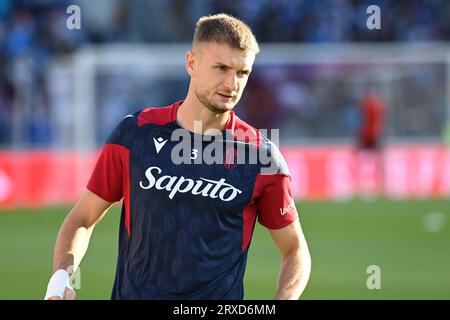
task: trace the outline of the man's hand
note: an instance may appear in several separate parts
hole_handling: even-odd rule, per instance
[[[47,300],[75,300],[76,294],[74,290],[70,288],[66,287],[65,289],[64,296],[62,299],[60,296],[54,295],[56,296],[52,296]]]
[[[58,269],[52,276],[47,287],[47,291],[44,300],[74,300],[76,295],[74,289],[70,285],[70,280],[69,273],[63,269]]]

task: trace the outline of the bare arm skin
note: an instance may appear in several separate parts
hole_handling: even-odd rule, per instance
[[[303,292],[308,282],[311,269],[311,259],[308,247],[298,219],[289,225],[279,230],[269,230],[271,236],[277,247],[281,253],[282,259],[278,279],[278,286],[275,300],[297,300]]]
[[[55,245],[53,261],[53,272],[59,269],[63,269],[71,272],[75,272],[86,252],[92,232],[96,224],[99,223],[113,203],[114,202],[107,202],[90,191],[86,189],[79,200],[66,217],[59,231]],[[75,297],[74,293],[68,292],[66,288],[66,292],[69,299]],[[55,296],[49,299],[61,299]]]

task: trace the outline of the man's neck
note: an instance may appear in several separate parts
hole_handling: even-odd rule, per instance
[[[209,133],[206,131],[213,129],[221,131],[225,129],[229,116],[229,111],[217,114],[212,112],[195,99],[191,99],[188,95],[181,105],[178,107],[176,118],[177,123],[183,128],[191,132],[202,134]]]

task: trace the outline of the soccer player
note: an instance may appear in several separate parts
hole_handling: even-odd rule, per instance
[[[73,299],[76,295],[69,285],[69,271],[76,270],[86,251],[93,229],[115,202],[123,199],[119,236],[119,251],[112,299],[244,299],[243,279],[249,247],[256,219],[268,229],[282,257],[275,299],[298,299],[306,286],[310,274],[311,260],[290,190],[290,178],[287,166],[276,146],[258,131],[237,117],[232,110],[240,99],[250,74],[259,46],[249,27],[240,20],[225,14],[201,17],[197,23],[191,51],[186,54],[185,66],[190,78],[190,86],[185,99],[165,107],[144,109],[124,118],[110,136],[103,148],[84,194],[65,219],[57,238],[54,254],[53,269],[54,273],[49,282],[45,299]],[[227,150],[223,162],[207,163],[198,160],[210,145],[225,142],[235,147]],[[175,163],[174,154],[180,143],[173,136],[181,131],[187,133],[190,163]],[[249,153],[263,150],[269,155],[270,166],[259,155],[257,161],[234,161],[239,150],[245,150]],[[194,142],[200,138],[200,148]]]
[[[366,150],[376,150],[381,147],[380,144],[383,132],[383,124],[386,106],[385,108],[381,95],[375,91],[369,91],[363,95],[360,105],[362,113],[362,122],[358,137],[358,144],[361,149]]]
[[[383,127],[386,107],[384,102],[380,93],[372,89],[364,93],[361,98],[360,105],[362,113],[362,120],[360,129],[358,133],[358,148],[356,148],[356,156],[358,172],[358,187],[359,195],[364,199],[369,200],[378,195],[382,194],[384,182],[384,168],[382,159],[383,147],[382,149]]]

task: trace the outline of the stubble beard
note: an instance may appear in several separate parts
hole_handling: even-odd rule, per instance
[[[218,106],[219,105],[215,104],[209,100],[208,99],[205,94],[195,91],[195,94],[198,100],[209,110],[214,113],[218,114],[222,114],[233,109],[234,105],[230,108]]]

